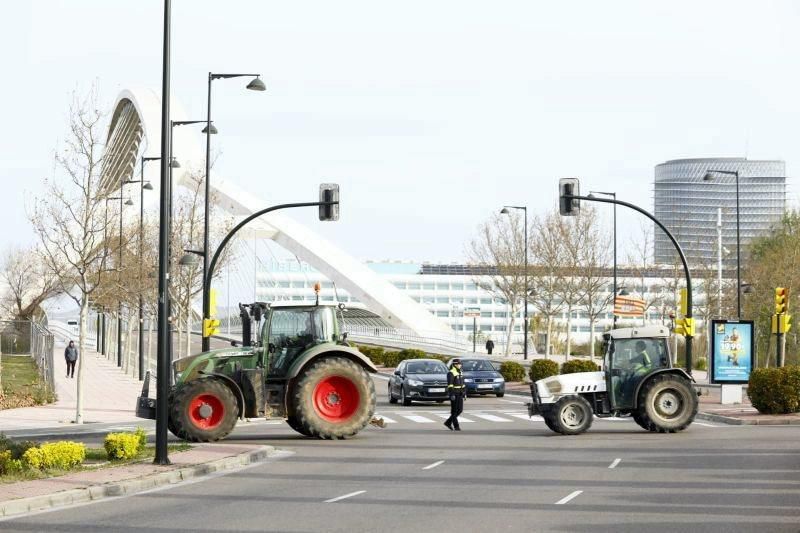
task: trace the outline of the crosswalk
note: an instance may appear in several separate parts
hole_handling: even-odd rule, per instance
[[[485,422],[503,424],[511,423],[519,420],[523,420],[527,422],[544,422],[540,416],[529,417],[527,413],[522,411],[469,411],[459,416],[459,422],[468,424],[479,422]],[[447,419],[450,415],[449,411],[422,411],[416,412],[408,411],[404,412],[398,411],[377,412],[375,416],[382,418],[386,424],[400,424],[405,423],[430,424],[435,422],[439,419],[443,420]]]

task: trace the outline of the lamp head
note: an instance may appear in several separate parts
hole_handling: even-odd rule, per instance
[[[511,212],[506,208],[505,207],[501,209],[500,214],[508,214]]]
[[[180,164],[175,157],[173,157],[170,163],[170,168],[181,168],[181,166]]]
[[[260,91],[265,91],[266,87],[262,80],[261,81],[259,77],[255,77],[245,88],[249,90]]]
[[[143,185],[143,189],[148,190],[153,190],[153,186],[148,182]]]
[[[189,253],[185,253],[179,261],[179,265],[184,266],[195,266],[199,264],[199,259],[195,254]]]
[[[212,135],[218,134],[218,130],[214,125],[213,122],[210,127],[211,128],[205,127],[200,131],[203,133],[209,133]]]
[[[714,173],[710,171],[707,171],[704,176],[703,179],[705,181],[713,181],[715,178]]]
[[[124,205],[131,206],[135,205],[131,199],[127,199],[124,203]]]

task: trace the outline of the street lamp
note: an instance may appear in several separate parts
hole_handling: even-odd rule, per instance
[[[528,236],[527,213],[527,208],[524,206],[504,206],[500,213],[501,214],[510,214],[509,209],[516,209],[524,211],[524,245],[525,249],[524,270],[524,344],[524,360],[528,360],[528,296],[529,292],[528,277]]]
[[[243,77],[250,77],[254,78],[247,84],[246,89],[256,91],[266,91],[266,86],[260,78],[260,74],[222,74],[209,72],[207,90],[207,110],[206,127],[204,131],[206,135],[205,203],[204,210],[203,271],[204,283],[208,276],[209,264],[209,237],[210,173],[210,135],[214,133],[211,118],[211,105],[212,83],[215,79],[225,79]],[[203,324],[210,316],[210,299],[207,291],[203,291]],[[202,336],[202,352],[210,350],[210,341],[208,337]]]
[[[712,181],[715,179],[714,174],[732,175],[735,179],[736,191],[736,242],[737,264],[737,319],[741,319],[741,279],[740,246],[740,212],[739,179],[739,170],[732,171],[724,170],[709,169],[704,176],[703,181]]]
[[[120,201],[119,226],[118,265],[117,263],[118,283],[121,287],[122,247],[123,220],[122,213],[124,205],[131,206],[135,204],[130,199],[123,196],[122,191],[125,183],[123,181],[120,186],[120,197],[106,197],[106,214],[107,212],[108,201],[116,200]],[[118,300],[117,333],[117,363],[118,367],[122,367],[122,355],[121,350],[122,344],[121,340],[122,324],[121,316],[122,306],[122,300],[121,296]]]
[[[144,203],[144,190],[153,190],[152,185],[144,180],[144,166],[146,162],[160,160],[160,157],[146,157],[142,156],[140,166],[140,180],[137,181],[140,183],[140,215],[139,238],[139,308],[138,313],[139,317],[138,338],[138,365],[139,369],[138,376],[141,382],[144,378],[144,368],[145,364],[144,359],[144,351],[143,347],[144,341],[144,336],[143,325],[144,321],[143,284],[143,273],[142,271],[144,259],[143,254],[143,237]],[[136,181],[130,181],[126,183],[136,183]]]
[[[617,220],[616,216],[617,210],[616,202],[613,208],[613,254],[614,258],[613,263],[613,288],[614,298],[612,304],[612,309],[615,309],[617,293]],[[591,191],[589,195],[598,194],[612,197],[616,201],[616,193],[614,192]],[[617,322],[617,316],[615,312],[613,314],[613,328],[616,328]]]

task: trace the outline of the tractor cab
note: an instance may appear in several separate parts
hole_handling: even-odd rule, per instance
[[[639,328],[625,328],[610,331],[604,335],[605,352],[606,388],[608,392],[612,410],[616,411],[632,409],[635,405],[636,393],[645,379],[653,373],[663,369],[672,368],[668,345],[669,331],[665,326],[647,326]]]

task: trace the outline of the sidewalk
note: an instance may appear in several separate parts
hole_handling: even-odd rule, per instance
[[[155,466],[150,459],[122,466],[81,471],[58,477],[5,484],[0,484],[0,518],[28,512],[134,493],[164,485],[176,483],[192,478],[261,461],[274,454],[274,448],[266,445],[224,444],[200,444],[189,451],[170,453],[171,465]]]
[[[136,379],[126,375],[117,367],[115,362],[92,350],[88,350],[82,355],[83,375],[83,423],[135,422],[135,402],[141,390],[141,383]],[[55,387],[58,400],[53,404],[43,406],[19,408],[0,411],[0,430],[6,431],[60,427],[67,427],[74,421],[76,413],[76,398],[77,368],[75,378],[67,378],[62,346],[56,346],[54,350],[55,378]]]

